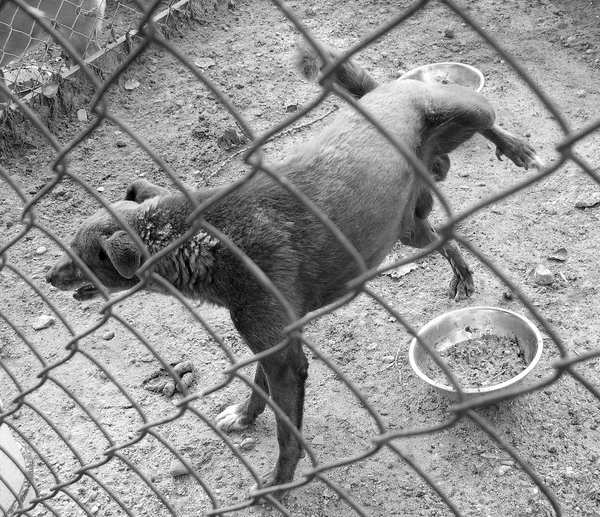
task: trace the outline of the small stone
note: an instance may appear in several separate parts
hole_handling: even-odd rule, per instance
[[[179,363],[177,363],[174,367],[173,365],[173,370],[179,375],[181,376],[188,372],[191,372],[193,369],[193,363],[190,361],[183,361]]]
[[[32,325],[33,329],[37,331],[40,330],[45,329],[49,327],[55,323],[55,318],[51,316],[45,315],[43,315],[36,319]]]
[[[217,145],[223,150],[228,151],[242,144],[244,141],[243,137],[240,137],[235,130],[231,129],[226,129],[223,134],[217,141]]]
[[[560,248],[551,253],[548,257],[549,259],[557,261],[563,262],[567,260],[568,253],[566,249],[567,248]]]
[[[122,148],[122,147],[126,147],[127,144],[125,140],[121,139],[120,139],[116,141],[116,146]]]
[[[325,488],[323,492],[323,497],[328,499],[333,497],[335,494],[331,489],[327,488]]]
[[[503,476],[507,471],[511,469],[511,466],[507,465],[503,465],[498,468],[498,474],[501,476]]]
[[[543,265],[539,265],[535,270],[534,275],[534,281],[539,285],[551,285],[554,281],[554,275],[547,267]]]
[[[158,379],[152,379],[148,381],[145,385],[145,388],[150,391],[157,392],[162,392],[167,382],[166,380],[161,378],[156,378]]]
[[[324,443],[324,437],[321,435],[317,435],[313,438],[312,443],[314,445],[323,445]]]
[[[102,335],[102,339],[107,341],[113,339],[115,335],[114,331],[108,331]]]
[[[185,475],[189,473],[188,469],[182,461],[178,459],[174,459],[170,465],[169,472],[172,477],[179,477]]]
[[[181,381],[186,388],[188,388],[195,382],[196,378],[195,374],[192,372],[187,372],[189,373],[185,373],[181,378]]]
[[[175,388],[175,383],[171,381],[167,381],[164,386],[162,390],[162,392],[165,396],[170,397],[174,394],[176,387]]]
[[[35,253],[38,255],[42,255],[46,253],[47,252],[47,248],[44,246],[40,246],[42,247],[37,248]]]
[[[454,39],[455,35],[454,30],[452,29],[445,29],[443,32],[443,37],[447,39]]]
[[[209,68],[215,65],[215,61],[211,58],[199,58],[199,59],[195,61],[195,65],[200,68],[204,69]]]
[[[246,451],[250,450],[254,448],[256,442],[255,439],[249,437],[249,438],[244,439],[240,444],[238,448],[241,450]]]
[[[575,203],[575,208],[590,208],[600,204],[600,192],[590,192],[583,194],[578,197]]]

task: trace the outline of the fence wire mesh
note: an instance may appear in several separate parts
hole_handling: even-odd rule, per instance
[[[259,355],[263,362],[298,338],[315,362],[322,362],[348,390],[370,419],[367,448],[344,457],[322,460],[315,450],[318,440],[308,441],[287,422],[308,456],[287,489],[323,482],[328,493],[346,504],[344,515],[384,515],[384,510],[369,508],[344,480],[345,469],[374,457],[397,458],[431,488],[432,510],[422,515],[476,515],[453,502],[451,481],[445,483],[403,449],[403,439],[437,433],[466,420],[490,437],[506,461],[524,471],[536,492],[532,515],[564,515],[557,492],[511,440],[501,433],[479,410],[493,403],[525,397],[569,377],[599,402],[598,378],[588,377],[577,368],[584,364],[593,365],[600,355],[598,346],[574,355],[540,310],[500,268],[457,230],[467,218],[553,175],[568,162],[597,184],[598,174],[573,148],[600,128],[599,120],[574,133],[563,116],[522,67],[455,1],[418,1],[407,7],[392,8],[389,18],[342,57],[323,68],[321,96],[258,137],[222,88],[165,37],[152,16],[169,6],[161,2],[142,3],[72,4],[78,14],[103,20],[96,36],[94,22],[85,39],[105,47],[135,30],[138,38],[113,72],[101,79],[80,55],[70,57],[96,91],[90,107],[95,117],[77,137],[62,145],[32,108],[22,101],[23,90],[15,89],[16,77],[35,66],[39,72],[60,73],[65,62],[60,49],[74,50],[69,34],[56,29],[64,24],[51,17],[43,19],[25,0],[4,0],[0,5],[0,22],[5,45],[14,37],[14,12],[20,8],[52,34],[56,42],[7,67],[8,85],[0,87],[13,105],[42,133],[54,149],[52,163],[53,178],[33,195],[16,181],[9,170],[0,165],[0,178],[17,199],[21,225],[12,227],[0,243],[0,272],[3,286],[22,285],[22,294],[0,308],[0,359],[1,399],[0,423],[7,434],[0,434],[0,489],[3,515],[199,515],[220,515],[269,510],[255,507],[261,499],[281,515],[295,513],[272,494],[278,487],[259,488],[246,498],[250,484],[259,483],[267,462],[275,459],[275,449],[256,464],[248,458],[248,441],[240,443],[215,425],[214,407],[203,402],[212,394],[224,392],[236,380],[255,390],[261,390],[245,372],[259,360],[246,352],[235,333],[169,284],[155,270],[160,259],[198,233],[211,234],[232,251],[285,308],[288,319],[285,342]],[[393,428],[360,388],[319,345],[298,330],[321,317],[335,318],[336,311],[364,296],[415,336],[416,330],[403,310],[370,287],[381,271],[367,268],[357,250],[349,249],[361,273],[351,284],[353,296],[298,319],[289,300],[275,288],[270,279],[237,248],[234,241],[206,223],[201,216],[219,199],[230,197],[257,174],[269,174],[284,185],[333,232],[337,241],[349,247],[349,241],[302,192],[266,163],[262,149],[266,142],[288,130],[333,96],[371,122],[383,135],[388,133],[357,102],[331,80],[341,64],[434,4],[442,4],[510,64],[556,121],[562,133],[555,146],[561,156],[544,169],[528,175],[524,181],[455,214],[435,184],[430,185],[447,213],[439,234],[446,240],[453,238],[500,279],[529,312],[546,339],[561,354],[548,375],[506,392],[475,398],[460,397],[450,405],[447,418],[433,425]],[[76,315],[64,314],[44,280],[40,263],[33,263],[34,270],[11,261],[11,254],[35,234],[44,235],[67,252],[69,237],[56,228],[43,202],[69,180],[106,209],[127,229],[126,223],[99,191],[73,172],[69,161],[104,124],[118,129],[152,160],[164,175],[162,185],[178,188],[194,207],[190,230],[145,262],[139,274],[141,281],[134,289],[109,298],[105,290],[99,318],[93,317],[88,304]],[[171,54],[231,115],[251,143],[244,157],[251,170],[204,204],[194,198],[171,165],[115,114],[105,99],[108,92],[150,47],[158,47]],[[170,337],[148,338],[136,311],[148,310],[134,294],[155,281],[185,309],[187,321],[204,330],[200,337],[164,327],[178,318],[168,304],[155,317],[163,322],[159,330]],[[215,488],[215,476],[202,465],[209,460],[185,441],[200,428],[210,431],[198,445],[232,458],[219,477],[238,479],[239,497]],[[161,352],[162,339],[177,340],[180,348],[200,347],[211,365],[183,367]],[[159,395],[138,392],[139,365],[162,367],[163,377],[143,380],[146,386],[170,395],[178,389],[172,408],[155,403]],[[159,455],[174,460],[170,468],[189,474],[191,484],[166,487],[152,460]],[[58,323],[50,328],[42,346],[32,331],[24,313],[32,309],[50,314]],[[98,335],[110,340],[115,328],[129,337],[130,349],[113,351],[112,363],[100,359]],[[314,35],[287,3],[273,0],[273,4],[306,41],[315,43]],[[437,244],[395,262],[394,267],[409,265],[435,251]],[[114,367],[126,357],[135,372],[124,378]],[[36,36],[30,23],[24,48],[4,52],[19,57]],[[81,386],[70,381],[77,370],[89,372],[90,380]],[[182,508],[177,499],[184,494],[197,501],[197,506]],[[600,499],[592,481],[585,497]],[[401,143],[390,137],[400,154],[406,153]],[[191,387],[184,381],[185,373],[193,373]],[[96,403],[99,396],[113,401],[107,405]],[[267,399],[275,414],[284,414]],[[374,490],[384,489],[381,479]],[[134,309],[123,316],[128,304]]]
[[[7,87],[20,97],[45,86],[43,93],[50,96],[56,95],[53,86],[59,77],[67,77],[77,69],[74,53],[80,58],[86,58],[89,63],[96,63],[95,68],[101,71],[103,56],[126,51],[133,38],[144,25],[145,16],[152,17],[157,23],[166,20],[188,4],[184,1],[158,2],[149,10],[132,2],[110,2],[107,7],[105,0],[39,0],[20,4],[3,2],[0,12],[0,64]],[[56,35],[56,39],[48,37],[51,32]]]

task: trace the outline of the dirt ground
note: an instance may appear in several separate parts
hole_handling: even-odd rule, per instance
[[[101,300],[79,302],[46,284],[44,274],[63,252],[50,236],[35,228],[27,232],[19,220],[23,205],[5,175],[0,173],[0,252],[7,250],[0,263],[0,394],[7,410],[18,392],[31,389],[24,406],[7,420],[35,444],[34,475],[42,491],[71,478],[81,465],[101,461],[107,448],[133,440],[141,425],[156,421],[155,434],[121,450],[120,455],[65,488],[84,508],[63,492],[49,502],[59,515],[120,516],[204,515],[213,505],[194,476],[171,476],[172,455],[164,441],[186,456],[221,507],[243,502],[254,480],[209,424],[223,408],[244,398],[247,388],[240,380],[193,403],[196,412],[178,417],[178,393],[171,398],[144,389],[144,383],[160,367],[146,343],[168,362],[192,361],[198,377],[191,391],[196,394],[223,381],[227,358],[190,311],[175,299],[143,293],[115,303],[115,316],[103,321]],[[516,60],[552,103],[553,114],[497,52],[442,3],[434,2],[361,52],[356,60],[381,82],[393,80],[409,69],[431,62],[458,61],[477,66],[487,78],[483,92],[495,106],[504,127],[529,139],[549,166],[561,160],[556,148],[564,137],[560,117],[574,132],[600,119],[600,1],[460,0],[456,3]],[[599,391],[598,346],[600,189],[580,166],[569,160],[548,177],[466,218],[457,230],[514,282],[556,332],[569,356],[591,356],[577,365],[577,373]],[[190,189],[227,184],[248,171],[237,152],[247,144],[222,137],[231,129],[242,135],[232,116],[180,61],[156,45],[145,52],[108,93],[108,109],[154,150]],[[267,132],[317,96],[320,87],[303,81],[292,69],[290,58],[298,31],[269,0],[239,0],[212,13],[207,23],[184,22],[169,40],[216,84],[257,134]],[[600,401],[580,382],[567,374],[539,390],[475,411],[528,463],[559,502],[562,516],[600,516]],[[339,376],[310,352],[304,434],[322,464],[356,456],[357,460],[328,471],[325,476],[349,494],[368,516],[444,516],[454,514],[435,492],[398,454],[386,447],[364,458],[379,430],[366,405],[358,401]],[[424,384],[413,374],[407,358],[411,334],[373,299],[364,295],[307,326],[304,335],[335,363],[392,431],[431,427],[452,418],[451,402]],[[543,516],[556,514],[541,490],[497,441],[471,420],[464,418],[446,430],[393,440],[393,445],[430,477],[464,516],[491,517]],[[445,297],[450,271],[443,257],[431,256],[416,261],[419,267],[402,277],[379,276],[368,285],[416,329],[443,312],[466,306],[499,306],[530,315],[501,280],[469,253],[475,275],[476,294],[458,303]],[[172,188],[158,164],[115,124],[106,122],[68,154],[70,170],[108,201],[119,199],[133,180],[140,177]],[[289,7],[315,37],[340,49],[349,49],[410,5],[408,1],[292,0]],[[478,135],[453,154],[453,167],[441,190],[455,210],[463,210],[516,185],[531,176],[508,161],[497,161],[492,146]],[[36,204],[36,223],[67,242],[81,221],[99,206],[81,185],[67,179]],[[34,130],[28,128],[26,142],[6,149],[1,165],[29,199],[52,179],[53,148]],[[358,515],[331,486],[317,480],[291,492],[283,502],[291,515],[311,517]],[[229,436],[257,472],[271,470],[277,451],[273,414],[267,410],[250,429]],[[331,99],[305,117],[310,126],[278,137],[263,147],[270,162],[282,159],[293,145],[311,137],[333,119],[329,112],[342,101]],[[192,305],[240,359],[250,356],[223,309]],[[560,349],[538,323],[544,337],[544,354],[530,382],[553,378]],[[81,122],[74,111],[53,119],[52,130],[63,146],[92,122]],[[576,144],[573,152],[597,174],[600,161],[598,129]],[[531,272],[542,263],[555,274],[555,283],[543,287],[535,283]],[[279,511],[265,505],[239,510],[235,515],[279,515]],[[41,314],[55,317],[55,324],[36,332],[31,326]],[[65,346],[80,332],[80,352],[71,357]],[[560,248],[566,249],[566,261],[549,258]],[[296,478],[311,466],[307,457],[301,461]],[[40,374],[45,365],[59,363],[46,377]],[[443,213],[437,209],[432,221],[443,223]],[[39,506],[30,515],[51,515]],[[402,257],[413,252],[400,246],[396,250]],[[157,488],[154,493],[140,474]],[[77,109],[90,108],[83,99]]]

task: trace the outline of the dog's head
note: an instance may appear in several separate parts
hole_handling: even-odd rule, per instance
[[[70,245],[71,253],[79,258],[109,292],[117,292],[131,288],[141,280],[135,275],[143,260],[142,251],[109,211],[102,209],[84,221],[77,231]],[[88,299],[100,294],[96,281],[85,273],[69,253],[65,253],[62,259],[52,267],[46,275],[46,280],[60,290],[75,290],[74,297],[79,300]],[[114,203],[111,207],[118,215],[134,229],[140,210],[146,210],[161,197],[169,193],[165,189],[155,186],[144,180],[138,180],[128,190],[124,200]]]

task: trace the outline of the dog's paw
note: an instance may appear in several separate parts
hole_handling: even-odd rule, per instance
[[[283,482],[276,482],[274,471],[273,471],[265,475],[261,476],[261,484],[260,488],[257,483],[251,487],[249,493],[249,497],[252,498],[254,492],[275,486],[279,484],[283,484]],[[280,491],[275,491],[268,494],[280,501],[288,494],[288,490],[278,490]]]
[[[246,417],[243,411],[243,404],[237,404],[228,407],[216,417],[216,421],[217,427],[226,432],[239,431],[247,428],[249,425],[246,421]]]
[[[513,134],[498,128],[497,133],[498,138],[495,142],[497,146],[495,155],[500,161],[504,155],[516,165],[527,170],[531,167],[536,168],[540,170],[544,167],[544,163],[536,153],[535,149],[525,140]]]
[[[455,276],[451,279],[448,292],[450,298],[454,299],[455,301],[459,301],[470,297],[475,291],[473,278],[469,271],[468,275],[459,276]]]

